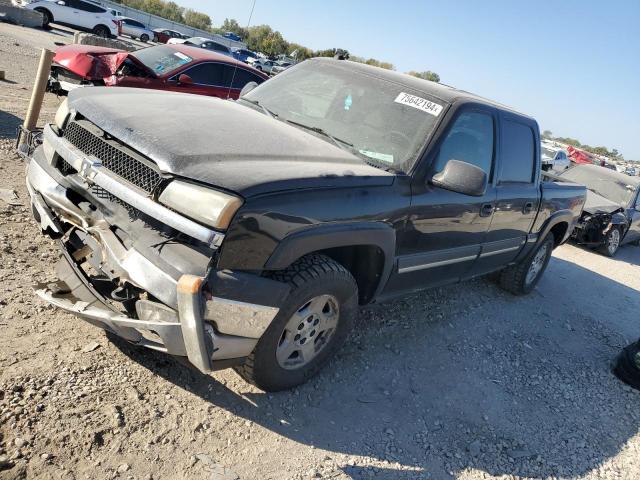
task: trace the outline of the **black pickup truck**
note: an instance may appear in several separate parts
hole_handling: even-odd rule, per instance
[[[73,91],[57,113],[54,123],[45,127],[43,145],[35,150],[26,175],[35,219],[47,234],[59,239],[62,257],[57,266],[58,280],[36,286],[37,293],[47,301],[133,343],[185,357],[202,372],[232,366],[249,381],[266,390],[289,389],[315,374],[346,338],[359,306],[500,270],[501,286],[515,294],[531,292],[545,269],[553,249],[568,239],[585,201],[584,186],[541,182],[539,130],[535,120],[472,94],[413,77],[347,61],[313,59],[297,65],[243,95],[237,102],[184,94],[112,88],[87,88]]]

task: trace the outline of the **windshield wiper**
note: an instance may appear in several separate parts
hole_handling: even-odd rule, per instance
[[[265,114],[271,117],[272,118],[277,118],[278,114],[274,112],[273,112],[267,108],[258,101],[256,100],[252,100],[245,98],[240,98],[240,100],[251,104],[257,106],[263,110]]]
[[[349,142],[336,137],[330,134],[321,128],[316,126],[311,126],[307,125],[291,120],[286,120],[286,122],[309,130],[322,135],[332,140],[338,147],[343,148],[343,144],[353,148],[355,146]]]

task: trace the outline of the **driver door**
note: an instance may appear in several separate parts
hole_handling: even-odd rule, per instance
[[[496,129],[497,121],[495,112],[489,107],[471,106],[458,109],[448,129],[432,152],[426,177],[417,176],[412,182],[412,198],[405,227],[398,233],[398,262],[397,269],[387,285],[388,294],[402,293],[454,282],[466,277],[475,264],[491,222],[496,199],[496,192],[493,180],[495,160]],[[432,185],[428,180],[435,174],[443,170],[447,162],[452,159],[461,160],[479,167],[484,170],[489,181],[485,194],[479,197],[451,191]]]

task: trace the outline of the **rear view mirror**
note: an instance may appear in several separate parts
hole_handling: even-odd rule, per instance
[[[239,96],[242,97],[251,91],[258,86],[257,82],[251,81],[253,82],[248,82],[241,90]]]
[[[486,191],[488,181],[487,174],[479,167],[463,161],[451,159],[446,164],[443,170],[432,177],[431,182],[434,185],[444,189],[472,196],[482,196]]]
[[[178,83],[180,84],[187,85],[191,85],[193,84],[193,80],[192,79],[189,75],[185,74],[181,74],[178,78]]]

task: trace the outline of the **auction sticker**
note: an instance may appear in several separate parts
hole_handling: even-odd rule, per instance
[[[426,99],[403,92],[402,92],[395,98],[394,102],[412,107],[421,110],[434,116],[438,116],[441,112],[443,108],[441,105],[437,104]]]

